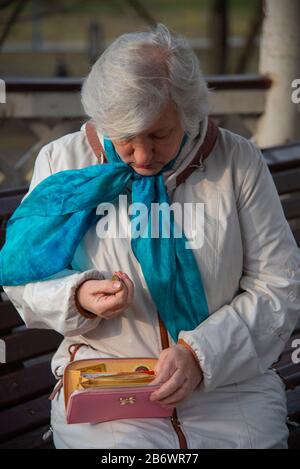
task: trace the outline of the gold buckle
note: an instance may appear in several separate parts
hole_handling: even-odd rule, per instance
[[[132,397],[120,398],[119,399],[120,405],[131,405],[136,403],[136,397],[134,396],[130,396]]]

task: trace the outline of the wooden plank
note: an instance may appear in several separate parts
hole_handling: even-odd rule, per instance
[[[3,301],[5,302],[0,302],[0,337],[6,333],[10,330],[23,324],[24,324],[22,319],[19,314],[10,301]]]
[[[6,232],[5,228],[0,228],[0,249],[1,249],[5,241],[6,236]],[[1,219],[0,221],[0,226],[1,224]]]
[[[24,195],[28,192],[29,186],[19,186],[21,187],[17,187],[10,189],[5,189],[0,191],[0,203],[2,197],[8,197],[22,194]]]
[[[45,425],[49,424],[50,418],[50,411],[51,405],[47,395],[46,395],[4,411],[0,412],[0,442],[4,442],[14,437],[21,435],[26,432]]]
[[[300,192],[294,192],[296,193],[282,195],[280,198],[285,215],[287,219],[297,219],[300,215]]]
[[[45,441],[43,439],[43,435],[49,430],[49,426],[44,426],[33,430],[13,439],[6,442],[0,445],[0,450],[3,449],[55,449],[52,437],[51,437]]]
[[[299,450],[300,448],[300,428],[290,427],[290,433],[288,443],[288,449],[295,449]]]
[[[293,336],[299,333],[300,333],[300,317],[299,320],[298,320],[293,333]]]
[[[293,168],[298,168],[300,160],[300,142],[266,148],[261,150],[264,157],[266,161],[269,166],[270,171],[273,173],[284,170],[289,170]]]
[[[47,393],[50,394],[56,383],[57,382],[51,371],[51,368],[49,360],[48,361],[10,373],[0,376],[0,410],[16,405],[28,400],[31,400]]]
[[[288,222],[293,233],[293,234],[298,246],[300,246],[300,219],[298,218],[294,219],[289,219]]]
[[[285,171],[272,174],[277,190],[279,194],[283,194],[298,191],[300,191],[300,168],[297,168],[288,170]]]
[[[9,217],[15,210],[19,205],[24,196],[24,194],[20,194],[18,195],[11,196],[5,197],[1,197],[0,202],[0,217]]]
[[[6,87],[6,91],[10,93],[15,92],[31,92],[35,93],[39,92],[72,92],[80,92],[83,80],[80,78],[72,78],[68,77],[64,78],[50,77],[52,78],[25,78],[9,77],[5,79]],[[236,75],[208,75],[205,77],[208,82],[208,86],[220,90],[232,90],[240,89],[244,90],[255,89],[269,89],[272,83],[271,79],[266,76],[254,74],[238,74]]]
[[[290,391],[287,392],[287,405],[289,418],[292,420],[300,423],[300,387],[297,388],[297,389]]]
[[[296,387],[300,386],[300,369],[299,364],[295,364],[291,362],[287,362],[284,366],[275,367],[279,373],[281,377],[289,387]]]
[[[296,242],[299,247],[300,247],[300,228],[297,229],[293,230],[292,229],[294,237]]]
[[[15,362],[22,362],[28,359],[51,352],[57,349],[62,340],[62,336],[56,332],[51,330],[46,330],[31,329],[20,332],[2,338],[6,346],[6,363],[9,364]],[[6,366],[4,365],[0,365],[0,372]]]

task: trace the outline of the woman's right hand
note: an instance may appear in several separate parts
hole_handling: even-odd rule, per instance
[[[77,300],[82,308],[104,319],[110,319],[119,315],[125,311],[129,307],[133,300],[134,290],[134,285],[130,278],[125,274],[121,272],[115,272],[115,274],[120,280],[87,280],[81,284],[77,291]],[[114,287],[118,282],[119,286]]]

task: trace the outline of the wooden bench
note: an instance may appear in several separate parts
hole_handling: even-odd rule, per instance
[[[48,396],[54,385],[55,380],[50,370],[50,360],[53,353],[61,342],[62,337],[54,331],[42,330],[27,330],[20,317],[11,303],[3,293],[0,302],[0,337],[6,345],[7,357],[7,363],[0,365],[0,448],[53,448],[52,444],[42,439],[42,434],[48,430],[50,417],[50,404]],[[272,174],[281,199],[284,211],[299,246],[300,244],[300,144],[262,150]],[[287,391],[289,419],[300,424],[300,365],[291,364],[292,343],[296,338],[300,338],[300,322],[296,328],[281,357],[274,367],[288,385],[296,389]],[[5,225],[7,220],[18,205],[28,188],[21,188],[12,190],[0,192],[0,248],[5,238]],[[289,444],[291,448],[300,448],[300,429],[291,425],[290,440]]]
[[[293,232],[296,242],[300,247],[300,143],[295,143],[287,145],[262,150],[273,177],[277,189],[280,197],[285,215]],[[295,388],[287,390],[289,419],[293,422],[300,424],[300,364],[295,364],[291,362],[291,355],[294,350],[292,347],[293,341],[300,338],[300,321],[299,321],[279,361],[274,366],[274,367],[286,383],[288,387]],[[300,427],[290,426],[291,431],[290,435],[289,448],[300,448]]]
[[[48,397],[56,382],[50,368],[50,359],[63,338],[54,331],[27,329],[18,313],[1,288],[0,297],[0,336],[2,348],[2,355],[6,354],[6,364],[0,364],[0,448],[49,448],[53,447],[51,438],[45,442],[41,436],[49,430],[50,412],[50,403]],[[17,189],[0,192],[0,247],[3,243],[5,238],[5,223],[19,204],[28,188]]]

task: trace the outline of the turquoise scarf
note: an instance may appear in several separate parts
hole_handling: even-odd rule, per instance
[[[192,251],[184,246],[187,240],[184,234],[178,238],[174,237],[174,217],[171,217],[170,238],[161,236],[163,224],[159,219],[159,237],[150,238],[151,228],[151,203],[170,203],[164,183],[162,172],[172,168],[186,140],[185,136],[177,156],[162,169],[157,175],[144,177],[138,174],[128,165],[123,162],[109,139],[104,140],[105,150],[109,163],[102,165],[96,165],[77,170],[65,170],[52,175],[38,184],[17,209],[7,223],[6,241],[0,253],[0,284],[14,286],[48,279],[71,265],[76,248],[89,228],[99,220],[102,215],[96,215],[96,208],[100,203],[113,202],[132,183],[132,203],[144,203],[148,210],[148,232],[131,238],[132,250],[141,266],[145,280],[161,318],[175,342],[181,330],[192,330],[208,317],[208,307],[200,273]],[[132,223],[135,217],[130,215]]]

